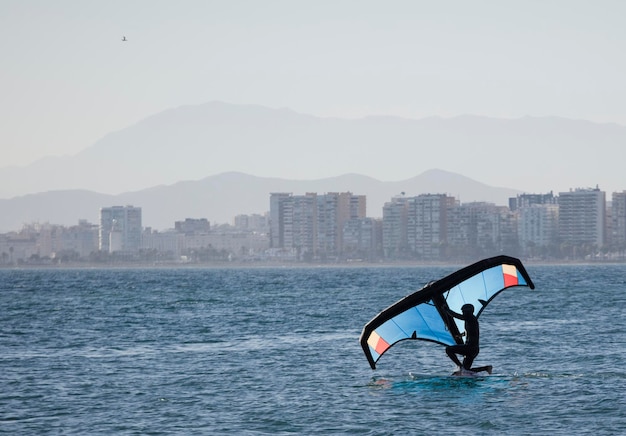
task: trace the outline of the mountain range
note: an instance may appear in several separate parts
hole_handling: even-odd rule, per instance
[[[367,196],[367,216],[382,217],[382,205],[396,195],[418,195],[422,193],[446,193],[466,202],[477,200],[506,205],[507,198],[516,196],[520,191],[505,188],[491,187],[463,176],[441,170],[429,170],[413,178],[396,182],[383,182],[363,175],[349,174],[337,177],[314,180],[294,180],[260,177],[234,172],[224,173],[195,181],[185,181],[117,195],[102,194],[84,190],[60,190],[15,197],[11,199],[0,199],[0,232],[19,230],[24,223],[39,222],[74,226],[81,218],[93,223],[99,223],[99,208],[117,205],[134,205],[142,208],[143,224],[159,230],[173,228],[175,221],[191,218],[208,218],[212,224],[231,223],[237,214],[266,213],[269,209],[269,200],[271,192],[290,192],[297,196],[310,192],[349,192]]]
[[[403,191],[410,196],[426,193],[449,193],[464,202],[483,201],[506,204],[507,198],[521,192],[541,193],[597,186],[609,193],[626,189],[622,174],[626,152],[626,127],[615,124],[603,124],[552,117],[538,118],[500,119],[468,115],[445,119],[437,117],[418,119],[378,116],[355,119],[326,118],[260,106],[212,102],[164,110],[124,129],[109,134],[74,156],[48,157],[23,167],[0,167],[0,231],[17,230],[23,223],[35,221],[69,225],[82,218],[97,223],[99,207],[129,204],[144,207],[144,224],[159,229],[172,227],[175,220],[191,217],[204,217],[219,223],[230,222],[236,214],[267,212],[270,192],[351,192],[368,196],[368,216],[381,216],[383,203]]]
[[[622,173],[626,149],[626,127],[615,124],[603,124],[552,117],[538,118],[501,119],[467,115],[450,118],[431,117],[420,119],[374,116],[357,119],[326,118],[298,113],[288,109],[273,109],[261,106],[212,102],[164,110],[126,128],[109,134],[74,156],[48,157],[23,167],[0,167],[0,198],[57,190],[80,189],[115,195],[188,180],[200,180],[206,177],[234,171],[261,177],[306,180],[329,178],[344,174],[362,174],[384,181],[406,180],[436,167],[474,179],[491,186],[504,186],[529,192],[561,191],[579,187],[600,187],[608,192],[625,189]]]

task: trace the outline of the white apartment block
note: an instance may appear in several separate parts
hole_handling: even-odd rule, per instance
[[[383,253],[385,258],[393,259],[403,257],[408,254],[407,223],[408,215],[407,198],[403,196],[397,196],[392,198],[390,202],[385,203],[383,207],[383,222],[382,237]]]
[[[309,193],[302,195],[294,195],[290,193],[272,193],[270,197],[270,240],[272,249],[295,250],[296,256],[301,259],[309,259],[328,256],[335,257],[341,254],[343,241],[342,234],[343,224],[353,218],[365,218],[365,196],[357,196],[348,192],[344,193],[329,193],[325,194]]]
[[[439,259],[443,253],[447,240],[447,224],[448,220],[447,215],[448,210],[456,204],[455,198],[442,194],[425,194],[415,197],[407,198],[407,240],[409,249],[412,253],[420,258],[431,259]]]
[[[615,247],[622,250],[626,250],[626,191],[614,192],[612,195],[612,204],[611,231],[612,229],[611,241]]]
[[[140,207],[126,206],[114,206],[100,208],[99,250],[110,253],[117,252],[135,252],[139,250],[141,246],[142,236],[142,211]]]
[[[606,203],[605,192],[596,187],[595,189],[577,189],[566,192],[560,192],[558,200],[559,210],[558,222],[559,230],[559,240],[563,243],[573,246],[592,246],[599,250],[606,242]]]
[[[524,254],[531,255],[538,254],[545,250],[557,241],[558,231],[558,224],[559,206],[556,204],[531,204],[533,205],[521,207],[518,211],[518,233],[520,245]]]
[[[286,208],[292,204],[287,200],[293,195],[289,193],[270,193],[270,247],[275,248],[284,248],[286,245],[284,239],[286,230],[284,229],[286,217],[291,216],[291,211],[287,211]]]

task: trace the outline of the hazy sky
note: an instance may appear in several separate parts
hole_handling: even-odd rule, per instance
[[[471,114],[510,118],[551,115],[602,122],[626,123],[626,1],[527,0],[513,1],[343,1],[339,0],[285,1],[190,1],[0,0],[0,167],[27,164],[43,156],[73,154],[89,146],[109,132],[122,129],[150,115],[172,107],[214,101],[282,107],[322,116],[355,117],[371,114],[386,114],[417,118],[434,115],[447,116]]]

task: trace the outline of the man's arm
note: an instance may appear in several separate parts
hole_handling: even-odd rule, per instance
[[[463,316],[456,313],[451,310],[447,307],[446,306],[445,310],[449,315],[457,319],[461,320],[465,320],[465,318]]]

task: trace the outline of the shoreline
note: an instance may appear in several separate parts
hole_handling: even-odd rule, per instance
[[[158,263],[144,262],[96,263],[77,262],[53,264],[24,264],[0,265],[0,270],[38,270],[43,269],[47,270],[80,269],[117,269],[121,270],[136,269],[224,269],[289,268],[293,269],[338,268],[350,269],[367,268],[412,268],[435,267],[456,267],[470,264],[480,259],[464,261],[437,261],[419,262],[415,261],[379,262],[352,262],[330,263],[276,262],[225,262],[203,263],[160,262]],[[525,265],[540,266],[593,266],[626,265],[626,260],[602,260],[592,261],[586,260],[548,261],[522,260]]]

